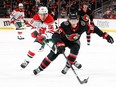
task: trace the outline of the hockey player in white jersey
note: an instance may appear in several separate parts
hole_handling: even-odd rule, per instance
[[[40,6],[38,13],[34,15],[32,21],[30,22],[31,24],[32,25],[36,27],[36,29],[33,33],[32,31],[31,36],[36,39],[35,40],[33,43],[32,47],[28,52],[26,57],[24,61],[21,65],[22,68],[24,68],[29,64],[30,60],[34,57],[36,52],[38,52],[38,50],[42,50],[40,49],[44,48],[45,43],[43,42],[47,42],[52,41],[51,37],[55,30],[54,21],[53,17],[48,13],[48,11],[47,7],[42,6],[41,8]]]
[[[24,4],[20,3],[18,4],[18,8],[14,9],[10,16],[11,26],[15,26],[14,27],[17,31],[17,37],[20,41],[21,40],[25,38],[21,35],[23,35],[23,31],[21,31],[25,29],[25,23],[23,22],[25,22],[24,18],[25,14],[24,16],[24,10],[23,5]]]

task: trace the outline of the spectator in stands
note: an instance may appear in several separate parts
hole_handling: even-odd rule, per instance
[[[88,2],[91,4],[89,5],[91,9],[91,10],[95,10],[95,9],[100,7],[103,3],[100,3],[103,1],[104,2],[108,1],[107,2],[109,1],[110,2],[109,0],[59,0],[61,1],[57,0],[4,0],[3,3],[4,1],[4,5],[5,11],[3,11],[7,13],[5,13],[5,17],[9,17],[8,14],[9,16],[8,12],[9,14],[9,7],[11,11],[16,8],[16,5],[17,7],[18,3],[22,3],[24,4],[24,8],[26,13],[25,16],[26,18],[30,18],[33,17],[33,14],[36,13],[36,8],[38,11],[38,7],[41,5],[42,6],[44,5],[48,7],[49,9],[49,6],[52,6],[52,9],[56,9],[55,13],[56,12],[60,13],[60,12],[65,9],[67,11],[67,15],[68,14],[70,10],[69,9],[71,6],[72,10],[75,10],[76,7],[76,11],[80,6],[80,3],[83,2],[87,1]],[[116,8],[116,1],[114,0],[111,2],[111,4],[112,8]],[[109,18],[108,15],[105,14],[103,15]],[[54,8],[55,5],[57,8]],[[58,15],[59,17],[61,16],[59,15]],[[63,6],[63,10],[62,8]]]
[[[69,12],[70,11],[71,12],[75,12],[76,10],[76,13],[79,7],[78,2],[74,1],[72,1],[70,8]]]
[[[66,18],[67,16],[67,11],[63,6],[62,9],[60,11],[60,17],[62,18]]]
[[[112,4],[113,7],[116,8],[116,1],[113,1]]]
[[[110,18],[112,10],[111,7],[107,7],[107,9],[103,16],[103,18],[107,18],[106,19]]]
[[[100,18],[98,19],[102,18],[102,12],[96,12],[95,16],[93,17],[98,18]]]
[[[112,19],[116,19],[116,12],[112,12],[110,18]]]

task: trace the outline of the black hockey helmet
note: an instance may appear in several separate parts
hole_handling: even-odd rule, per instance
[[[77,12],[70,12],[69,15],[69,20],[72,19],[78,19]]]
[[[78,21],[79,23],[79,18],[77,14],[77,12],[72,12],[74,13],[69,13],[69,17],[68,20],[72,27],[75,28],[76,28]]]

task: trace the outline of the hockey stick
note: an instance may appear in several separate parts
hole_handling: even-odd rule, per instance
[[[52,48],[48,43],[44,42],[52,51],[53,52],[56,54],[57,52],[57,50],[53,50]]]
[[[86,79],[85,79],[82,81],[77,74],[74,69],[72,65],[69,63],[71,68],[74,73],[80,84],[83,84],[88,82],[89,77]],[[50,45],[45,42],[44,42],[52,51],[53,52],[56,54],[56,50],[55,52]],[[63,53],[64,56],[67,61],[69,62],[65,54]]]
[[[65,58],[68,62],[68,63],[70,66],[75,75],[80,83],[81,84],[87,83],[89,78],[88,76],[88,78],[83,80],[82,82],[79,77],[75,71],[73,67],[69,62],[65,54],[63,52],[63,54]]]

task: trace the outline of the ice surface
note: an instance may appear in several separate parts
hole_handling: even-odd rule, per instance
[[[34,39],[31,38],[29,29],[28,30],[24,32],[25,38],[25,40],[19,41],[21,40],[17,40],[16,33],[16,31],[0,31],[0,87],[116,87],[116,43],[112,44],[107,43],[107,41],[99,37],[95,34],[92,34],[91,37],[91,45],[89,46],[86,45],[86,38],[85,34],[82,35],[81,40],[81,46],[80,51],[78,56],[77,61],[82,64],[83,68],[79,70],[74,67],[76,72],[80,78],[82,80],[88,77],[89,76],[90,77],[88,83],[86,84],[81,85],[76,78],[72,70],[68,70],[70,71],[65,75],[63,75],[62,76],[61,71],[65,65],[66,60],[65,59],[63,56],[64,55],[59,55],[59,56],[56,60],[52,62],[50,66],[49,66],[42,72],[37,75],[38,76],[33,75],[33,70],[38,67],[41,62],[45,56],[49,53],[50,48],[46,46],[45,51],[43,52],[38,52],[37,54],[32,60],[26,69],[22,69],[21,70],[20,65],[24,60],[26,56],[27,52],[31,46],[32,42],[33,44]],[[109,33],[114,39],[116,42],[116,33]],[[69,51],[67,48],[66,54],[68,54],[68,50]]]

